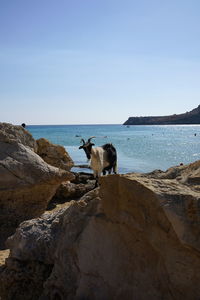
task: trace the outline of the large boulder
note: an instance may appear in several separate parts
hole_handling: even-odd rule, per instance
[[[7,242],[7,246],[12,249],[10,256],[6,261],[6,266],[0,267],[0,294],[1,300],[6,299],[24,299],[28,300],[49,299],[59,299],[60,292],[58,288],[70,289],[72,297],[75,291],[77,283],[76,280],[78,266],[73,266],[76,261],[74,247],[90,219],[96,213],[99,202],[98,194],[98,190],[93,190],[86,195],[79,201],[72,201],[70,206],[66,209],[62,209],[51,214],[47,213],[43,214],[40,218],[23,222],[16,231],[15,235],[9,238]],[[57,284],[52,292],[47,288],[43,291],[43,284],[49,282],[48,285],[54,281],[54,267],[60,269],[59,273],[64,271],[61,277],[59,287]],[[62,248],[61,252],[66,251],[63,258],[60,257],[59,248]],[[69,277],[69,282],[65,282],[66,276]],[[74,272],[74,281],[70,279]],[[54,262],[58,259],[58,264]],[[66,259],[71,261],[67,263]],[[50,292],[51,296],[47,296]],[[67,297],[64,299],[71,299]]]
[[[200,225],[199,196],[198,183],[194,186],[176,179],[160,178],[154,174],[150,175],[138,174],[128,174],[126,175],[111,175],[102,177],[100,189],[96,189],[83,196],[79,202],[72,201],[70,206],[52,214],[45,214],[38,219],[33,220],[22,223],[13,236],[9,238],[7,244],[11,250],[10,256],[0,271],[0,294],[3,299],[51,299],[89,299],[93,300],[112,299],[199,299],[200,295]],[[191,165],[183,169],[191,177],[199,172]]]
[[[37,144],[35,140],[29,132],[21,126],[17,126],[7,123],[0,123],[0,142],[7,142],[5,143],[17,142],[24,145],[24,146],[28,147],[32,150],[36,152],[37,150]]]
[[[38,146],[37,154],[41,156],[45,162],[56,167],[69,171],[73,166],[74,165],[73,161],[63,146],[54,144],[50,142],[46,139],[45,138],[41,138],[37,140],[37,148]]]
[[[8,124],[0,124],[0,206],[0,247],[2,247],[4,239],[14,232],[15,228],[23,221],[32,218],[40,216],[45,210],[49,201],[51,200],[61,182],[75,178],[71,173],[51,166],[44,162],[43,159],[34,152],[35,147],[34,140],[28,132],[21,127]]]

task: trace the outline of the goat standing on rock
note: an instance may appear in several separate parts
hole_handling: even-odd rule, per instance
[[[98,182],[98,177],[101,176],[102,171],[104,176],[105,175],[107,170],[110,175],[113,169],[113,173],[117,174],[117,153],[115,147],[111,144],[106,144],[102,146],[93,148],[94,144],[95,143],[91,143],[91,139],[96,137],[90,137],[86,143],[83,138],[81,140],[83,143],[83,145],[79,147],[79,149],[83,149],[85,151],[87,158],[91,160],[90,162],[90,166],[93,171],[94,175],[96,179],[96,187]]]

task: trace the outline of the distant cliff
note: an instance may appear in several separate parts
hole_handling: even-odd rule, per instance
[[[188,112],[181,114],[175,115],[177,114],[166,116],[156,116],[138,117],[129,117],[129,119],[122,125],[164,125],[183,124],[200,124],[200,104],[198,107],[189,112]]]

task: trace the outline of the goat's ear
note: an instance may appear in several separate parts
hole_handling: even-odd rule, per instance
[[[83,149],[83,146],[79,146],[79,149]]]
[[[92,143],[91,142],[91,146],[94,146],[96,144]]]

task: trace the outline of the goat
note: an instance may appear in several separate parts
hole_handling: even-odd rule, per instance
[[[81,142],[83,142],[83,145],[79,147],[79,149],[83,149],[85,152],[88,159],[89,161],[91,158],[90,166],[93,171],[94,175],[96,179],[96,185],[97,187],[98,177],[102,175],[101,174],[103,171],[103,175],[105,175],[107,170],[110,175],[113,169],[113,173],[117,174],[117,153],[115,147],[111,144],[106,144],[102,146],[93,148],[94,144],[95,143],[91,143],[91,139],[96,137],[93,137],[95,136],[89,138],[87,142],[86,143],[84,139],[81,139]]]

